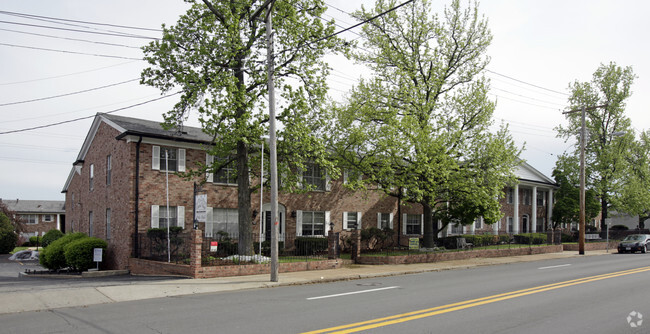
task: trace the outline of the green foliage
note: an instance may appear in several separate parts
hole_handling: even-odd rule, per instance
[[[64,246],[64,254],[67,265],[73,270],[78,272],[85,271],[96,266],[96,262],[93,262],[94,254],[94,248],[100,248],[104,249],[103,256],[105,256],[105,251],[107,247],[106,241],[93,237],[85,237],[75,240],[74,240]]]
[[[580,194],[579,181],[579,170],[577,158],[567,155],[563,155],[558,158],[555,168],[552,173],[555,180],[559,187],[554,194],[555,202],[552,215],[555,228],[561,224],[571,224],[579,221],[580,209],[580,203],[579,198]],[[590,220],[596,217],[600,212],[600,205],[595,189],[587,189],[585,193],[586,214],[585,219]]]
[[[523,233],[525,234],[520,234],[514,235],[514,239],[515,243],[520,244],[531,244],[536,245],[545,244],[547,241],[547,235],[544,233]]]
[[[381,229],[374,227],[363,229],[360,231],[361,235],[360,236],[362,245],[362,249],[381,249],[392,244],[393,238],[395,231],[389,228]]]
[[[151,228],[147,230],[147,237],[151,240],[152,255],[158,257],[167,256],[167,247],[168,245],[167,240],[168,232],[167,228]],[[183,228],[178,226],[173,226],[169,228],[169,236],[170,256],[175,257],[184,241],[181,235]]]
[[[39,245],[43,246],[42,245],[42,237],[40,236],[31,236],[29,239],[29,245],[32,247]]]
[[[328,238],[310,237],[298,237],[294,240],[295,252],[295,256],[306,256],[315,255],[327,251],[328,245]]]
[[[186,173],[187,177],[216,173],[228,166],[235,168],[238,187],[239,223],[239,251],[241,255],[252,255],[253,245],[250,205],[251,189],[249,178],[260,171],[260,135],[268,133],[269,119],[264,97],[268,96],[265,26],[265,10],[258,10],[263,2],[255,0],[242,0],[234,1],[218,0],[214,1],[189,1],[193,6],[172,26],[163,28],[163,38],[144,47],[145,59],[150,66],[141,73],[141,82],[167,92],[178,89],[181,93],[179,102],[164,115],[167,127],[179,126],[187,117],[190,111],[197,112],[204,133],[219,138],[212,143],[208,152],[215,160]],[[325,54],[343,50],[345,46],[344,42],[332,34],[335,29],[334,21],[324,22],[320,18],[327,8],[322,0],[275,1],[271,7],[273,22],[275,70],[274,74],[277,93],[288,103],[278,104],[276,118],[284,125],[277,131],[278,143],[278,175],[287,175],[281,183],[286,190],[296,190],[300,172],[310,160],[328,171],[330,176],[335,177],[338,173],[332,161],[326,158],[327,153],[321,139],[326,128],[323,116],[323,104],[327,95],[326,81],[328,66],[322,59]]]
[[[9,218],[2,212],[0,212],[0,254],[7,254],[11,252],[16,246],[18,241],[18,236],[14,230],[14,227],[11,222]]]
[[[64,252],[64,247],[71,242],[83,238],[87,237],[85,233],[81,232],[75,232],[77,233],[66,234],[60,238],[54,241],[41,251],[39,255],[39,262],[44,267],[51,270],[56,270],[68,267]]]
[[[629,227],[625,225],[614,225],[609,228],[612,230],[618,230],[622,231],[629,230]]]
[[[622,187],[621,191],[616,193],[612,200],[613,205],[623,212],[633,215],[639,215],[639,228],[645,228],[644,223],[646,219],[650,218],[650,130],[642,133],[638,141],[626,144],[630,146],[630,152],[627,165],[626,176],[622,181]]]
[[[492,133],[494,103],[488,99],[489,82],[482,74],[489,60],[486,51],[492,39],[486,21],[479,15],[476,3],[470,3],[467,8],[461,8],[461,1],[453,1],[440,18],[433,15],[429,1],[415,1],[379,17],[371,24],[364,25],[361,35],[364,39],[363,51],[350,54],[354,60],[369,65],[373,77],[362,80],[354,87],[346,104],[332,108],[334,121],[328,134],[331,151],[336,153],[340,166],[366,177],[351,184],[361,189],[377,185],[386,193],[424,206],[424,247],[433,247],[435,222],[470,224],[480,215],[490,224],[502,218],[498,199],[502,197],[505,185],[515,180],[513,172],[519,150],[505,126]],[[378,0],[372,10],[363,9],[353,14],[359,21],[387,11],[395,3]]]
[[[42,237],[41,244],[42,247],[46,247],[54,241],[60,238],[64,235],[61,231],[56,229],[53,229],[47,232],[46,232],[44,236]]]
[[[585,151],[586,180],[588,189],[594,189],[601,203],[602,218],[608,218],[608,210],[612,204],[612,195],[622,191],[622,186],[628,177],[627,173],[629,160],[630,148],[627,144],[633,142],[634,134],[630,119],[625,115],[626,101],[631,94],[631,87],[636,76],[631,67],[620,67],[613,62],[607,64],[601,64],[595,72],[590,82],[582,82],[576,81],[569,85],[572,93],[569,99],[569,110],[579,110],[585,107],[596,107],[586,112],[586,129],[588,133]],[[582,125],[580,112],[566,114],[569,126],[559,126],[557,130],[559,136],[566,139],[573,138],[579,139],[580,130]],[[571,154],[576,160],[580,153],[580,141],[576,140],[575,149]],[[606,229],[605,219],[601,220],[601,229]]]

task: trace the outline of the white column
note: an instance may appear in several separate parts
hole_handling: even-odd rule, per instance
[[[537,217],[537,187],[533,185],[532,194],[532,212],[530,221],[531,227],[530,229],[531,233],[536,233]]]
[[[57,221],[57,225],[56,229],[61,230],[61,215],[59,214],[58,213],[56,217]]]
[[[470,234],[473,235],[475,234],[475,231],[476,221],[472,223],[470,229]],[[481,218],[476,218],[479,219]]]
[[[498,235],[499,231],[499,226],[501,223],[501,218],[500,220],[494,223],[493,226],[493,233],[496,235]]]
[[[517,183],[514,188],[514,199],[513,203],[514,207],[513,218],[513,231],[511,231],[515,234],[519,234],[519,187]]]
[[[551,187],[548,192],[547,209],[547,222],[550,224],[552,224],[552,219],[553,200],[553,190]]]

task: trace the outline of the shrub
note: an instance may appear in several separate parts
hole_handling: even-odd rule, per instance
[[[48,269],[52,270],[56,270],[68,267],[65,257],[64,250],[65,245],[73,241],[86,237],[86,234],[79,232],[75,232],[77,233],[67,234],[56,240],[49,245],[40,252],[39,257],[39,261],[42,266]]]
[[[151,228],[147,230],[147,235],[151,241],[152,249],[152,255],[157,256],[167,256],[167,228]],[[183,238],[179,235],[183,232],[183,228],[178,226],[173,226],[169,228],[170,246],[171,257],[176,257],[179,249],[183,242]],[[221,241],[219,244],[220,248],[223,243]]]
[[[614,230],[628,230],[629,228],[625,225],[614,225],[609,229]]]
[[[7,254],[11,252],[16,246],[18,241],[18,236],[15,232],[10,220],[4,213],[0,212],[0,254]]]
[[[56,229],[49,230],[42,238],[41,242],[41,246],[45,248],[46,247],[54,241],[60,238],[64,235],[61,231]]]
[[[42,237],[38,236],[31,236],[29,239],[29,245],[30,247],[34,247],[42,244]]]
[[[362,248],[367,249],[381,249],[391,243],[395,232],[391,228],[380,229],[376,227],[369,227],[371,228],[362,229],[360,237],[362,244]]]
[[[299,256],[314,255],[326,251],[328,246],[328,239],[319,237],[297,237],[294,242],[295,248],[295,255]]]
[[[576,240],[576,239],[573,234],[569,233],[562,233],[561,235],[561,239],[562,243],[566,243],[575,242]]]
[[[543,233],[526,233],[522,234],[514,235],[515,243],[522,244],[533,244],[537,245],[546,243],[547,239],[547,235]]]
[[[64,246],[64,254],[67,265],[74,271],[85,271],[96,266],[94,261],[93,263],[94,248],[101,248],[105,250],[107,247],[106,241],[93,237],[84,237],[79,239],[72,241]]]

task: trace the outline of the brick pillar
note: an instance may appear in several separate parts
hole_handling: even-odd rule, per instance
[[[334,233],[332,230],[328,235],[328,259],[334,259],[338,258],[338,243],[339,233]]]
[[[191,230],[190,235],[190,243],[191,241],[190,250],[190,265],[194,278],[197,278],[200,271],[202,271],[201,253],[202,249],[202,231],[197,229],[198,230]]]
[[[352,239],[351,259],[356,263],[357,259],[360,255],[361,247],[361,239],[360,230],[354,230],[351,237]]]

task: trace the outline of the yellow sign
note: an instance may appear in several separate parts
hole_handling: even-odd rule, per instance
[[[419,238],[409,238],[409,249],[414,250],[415,250],[419,249]]]

